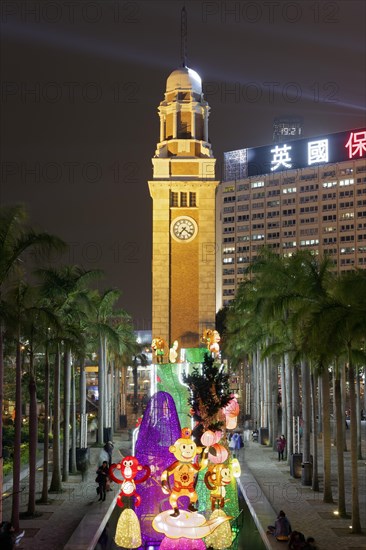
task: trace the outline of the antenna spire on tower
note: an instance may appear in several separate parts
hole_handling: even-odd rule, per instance
[[[181,56],[182,66],[185,67],[187,66],[187,14],[185,6],[183,6],[181,13]]]

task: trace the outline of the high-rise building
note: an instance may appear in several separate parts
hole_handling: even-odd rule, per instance
[[[366,268],[366,129],[357,129],[306,139],[244,150],[241,156],[235,150],[235,159],[245,158],[245,166],[239,167],[246,177],[232,178],[236,171],[227,169],[226,160],[233,161],[229,153],[225,154],[225,173],[229,176],[218,188],[217,206],[219,223],[217,229],[220,246],[217,265],[217,279],[222,282],[217,286],[217,308],[228,305],[232,300],[250,262],[255,259],[261,247],[265,245],[284,255],[291,255],[296,249],[309,249],[318,254],[328,254],[332,259],[335,269],[340,271],[357,267]]]
[[[153,179],[148,183],[153,202],[153,252],[152,267],[153,289],[152,336],[162,338],[168,343],[178,340],[180,347],[197,347],[204,328],[215,328],[215,190],[219,182],[215,178],[215,160],[208,137],[208,121],[210,109],[203,96],[201,79],[197,73],[184,65],[171,73],[167,80],[165,96],[159,107],[160,127],[160,138],[153,160]]]

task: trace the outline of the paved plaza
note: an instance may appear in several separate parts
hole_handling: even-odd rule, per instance
[[[322,493],[313,492],[309,487],[301,486],[301,480],[291,477],[288,463],[277,461],[277,454],[270,448],[251,441],[249,431],[244,432],[246,446],[238,452],[242,468],[240,483],[246,493],[247,502],[257,523],[258,528],[264,535],[267,548],[280,549],[288,546],[274,540],[271,536],[265,535],[267,525],[273,522],[280,509],[284,510],[289,518],[293,528],[315,538],[319,550],[364,550],[366,546],[366,422],[362,422],[363,460],[359,461],[361,518],[364,534],[360,536],[352,535],[350,528],[350,520],[337,518],[334,514],[336,507],[336,462],[335,447],[332,451],[332,476],[334,505],[322,503]],[[36,505],[40,516],[34,519],[22,519],[20,524],[25,533],[18,550],[85,550],[94,547],[106,523],[117,493],[117,486],[108,494],[105,502],[99,502],[96,492],[95,475],[100,448],[91,447],[91,464],[86,481],[82,482],[80,474],[70,476],[69,481],[63,484],[63,493],[50,495],[50,505]],[[127,429],[114,434],[114,461],[120,461],[120,452],[125,455],[130,452],[131,444]],[[347,510],[351,509],[350,452],[345,454]],[[22,510],[26,510],[27,500],[27,478],[21,481],[22,492],[21,496]],[[10,519],[11,498],[4,498],[4,519]],[[40,496],[41,489],[42,469],[37,472],[37,491]],[[252,550],[244,546],[238,550]],[[319,449],[321,454],[321,441],[319,441]]]

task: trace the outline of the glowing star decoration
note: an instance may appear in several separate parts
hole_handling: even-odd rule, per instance
[[[229,522],[226,521],[221,525],[211,534],[206,537],[205,540],[208,547],[211,547],[216,550],[222,550],[231,547],[232,541],[232,534]],[[231,519],[231,517],[226,515],[224,511],[220,509],[217,509],[212,512],[209,521],[213,520],[222,519]]]
[[[198,498],[194,485],[196,474],[207,466],[208,460],[208,448],[205,448],[200,464],[194,463],[196,455],[202,453],[202,448],[197,446],[191,438],[191,430],[188,428],[182,428],[181,436],[174,444],[169,447],[169,451],[175,456],[176,461],[169,466],[162,474],[161,479],[162,488],[164,493],[169,495],[169,503],[173,510],[172,517],[177,517],[180,513],[178,506],[178,499],[183,496],[189,496],[189,504],[188,509],[193,512],[196,512],[195,504]],[[170,485],[170,477],[172,474],[174,478],[174,483],[172,487]]]
[[[216,507],[224,508],[225,502],[226,491],[225,486],[229,485],[231,481],[231,472],[229,466],[222,464],[217,464],[213,465],[210,465],[205,475],[204,481],[206,486],[210,492],[211,510],[214,511]]]
[[[191,540],[204,538],[215,531],[221,524],[230,520],[231,516],[225,516],[215,517],[207,521],[205,517],[197,512],[193,513],[185,510],[182,510],[179,518],[172,517],[169,510],[166,510],[155,517],[152,524],[154,529],[158,532],[163,533],[169,538],[176,539],[186,538]],[[176,548],[180,547],[175,540]]]
[[[138,507],[141,502],[141,497],[136,491],[136,484],[146,481],[150,474],[150,467],[140,465],[136,457],[132,456],[124,457],[118,465],[114,463],[110,466],[109,473],[109,477],[115,482],[121,485],[121,490],[117,498],[117,504],[120,508],[124,506],[122,499],[122,497],[130,497],[135,496],[135,506]],[[140,472],[144,472],[141,478],[137,478],[137,477]]]
[[[345,146],[349,151],[349,158],[351,159],[357,155],[361,158],[366,151],[366,130],[358,132],[351,132],[349,139]]]
[[[328,162],[328,139],[323,139],[321,140],[308,142],[308,165],[321,163],[324,162]]]
[[[292,168],[292,160],[289,155],[289,151],[293,148],[285,144],[280,148],[277,144],[274,149],[271,149],[271,153],[273,153],[273,158],[271,161],[272,166],[271,171],[277,170],[281,165],[285,168]]]
[[[205,550],[206,546],[203,540],[199,539],[193,539],[179,538],[179,550]],[[162,541],[160,545],[160,550],[177,550],[177,539],[172,539],[165,537]]]
[[[114,538],[116,545],[123,548],[132,549],[140,547],[142,545],[140,524],[138,518],[133,510],[128,508],[122,511],[118,520],[116,530],[115,538]]]

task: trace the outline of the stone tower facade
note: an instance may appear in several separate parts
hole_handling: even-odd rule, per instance
[[[153,179],[148,183],[153,202],[153,247],[152,270],[153,289],[152,336],[164,338],[169,345],[176,339],[182,348],[198,346],[202,332],[206,328],[215,328],[215,261],[216,253],[215,230],[215,191],[219,182],[215,179],[215,161],[208,138],[208,120],[210,108],[203,97],[201,79],[196,72],[184,66],[173,71],[167,80],[165,96],[159,107],[160,127],[160,138],[153,160]]]

